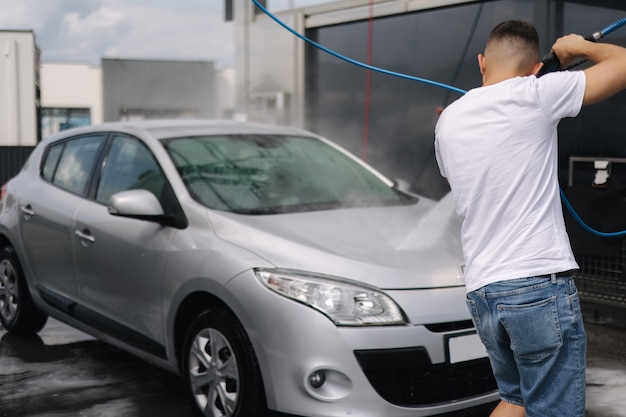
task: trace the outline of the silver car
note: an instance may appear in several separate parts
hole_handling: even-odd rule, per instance
[[[458,220],[448,196],[437,202],[401,191],[391,181],[329,140],[302,130],[247,123],[185,120],[114,123],[65,131],[39,143],[18,175],[3,186],[0,196],[0,318],[5,329],[16,334],[32,334],[41,330],[50,316],[181,375],[196,415],[251,417],[266,415],[389,417],[448,415],[484,415],[497,399],[496,387],[485,351],[474,330],[465,302]]]

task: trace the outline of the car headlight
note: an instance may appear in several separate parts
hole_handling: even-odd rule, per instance
[[[403,325],[409,323],[405,315],[398,305],[388,296],[378,289],[357,282],[295,271],[274,269],[255,269],[255,274],[266,287],[284,296],[309,306],[321,312],[330,318],[336,325],[345,326],[388,325]]]

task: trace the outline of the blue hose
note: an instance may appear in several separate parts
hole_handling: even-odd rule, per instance
[[[602,232],[594,229],[585,223],[579,215],[578,215],[569,201],[566,197],[562,189],[560,189],[560,193],[561,197],[563,203],[572,215],[577,222],[587,231],[597,236],[604,237],[617,237],[621,236],[626,235],[626,230],[622,231],[612,232]]]
[[[626,18],[622,18],[611,24],[601,31],[602,35],[604,36],[612,32],[625,25],[626,25]]]
[[[300,39],[321,50],[337,58],[366,69],[393,76],[423,83],[430,85],[447,89],[461,94],[465,94],[466,90],[431,80],[392,71],[369,65],[355,60],[338,53],[314,41],[299,33],[287,25],[270,12],[256,0],[251,0],[255,5],[269,17],[285,29]],[[595,235],[602,237],[616,237],[626,235],[626,230],[615,232],[602,232],[594,229],[585,223],[575,211],[562,189],[560,190],[561,199],[576,221],[587,231]],[[602,37],[625,25],[626,25],[626,18],[623,18],[608,26],[600,32]]]
[[[297,37],[315,47],[337,58],[366,69],[393,76],[419,82],[451,90],[465,95],[466,91],[459,88],[438,82],[401,73],[388,70],[363,63],[350,58],[331,50],[299,33],[287,25],[270,12],[256,0],[252,0],[254,4],[268,16],[281,26]]]

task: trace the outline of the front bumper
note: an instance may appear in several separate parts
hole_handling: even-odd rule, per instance
[[[231,281],[228,286],[230,297],[226,300],[243,324],[253,344],[263,376],[268,406],[272,410],[283,413],[312,417],[353,416],[366,417],[407,417],[430,416],[452,412],[493,402],[498,399],[488,360],[484,357],[450,364],[449,342],[451,336],[472,332],[468,314],[464,302],[464,288],[402,291],[401,295],[387,292],[398,301],[412,321],[409,326],[369,327],[337,327],[324,315],[306,306],[283,297],[265,288],[251,273],[245,273]],[[419,311],[428,310],[427,323],[420,320]],[[324,373],[324,384],[317,386],[319,373]]]

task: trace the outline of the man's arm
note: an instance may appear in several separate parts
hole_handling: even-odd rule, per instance
[[[586,87],[583,101],[583,105],[592,104],[603,100],[625,89],[626,85],[626,49],[615,45],[591,42],[578,35],[569,35],[558,39],[552,49],[559,58],[562,67],[565,67],[576,59],[583,58],[596,64],[585,70],[586,78]]]

